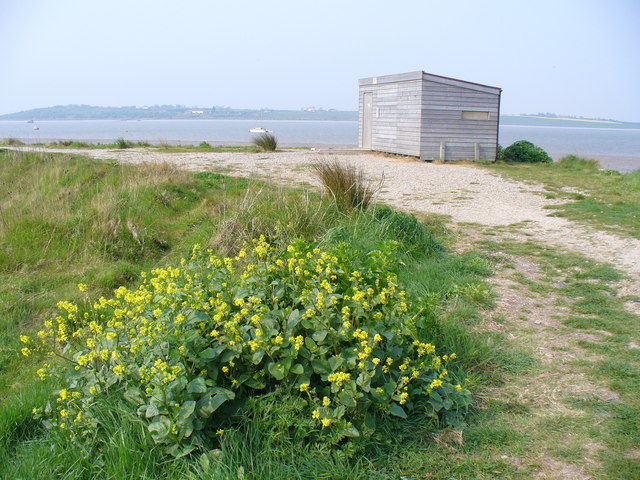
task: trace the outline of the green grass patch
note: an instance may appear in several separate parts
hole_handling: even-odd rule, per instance
[[[543,183],[552,195],[569,200],[564,204],[550,207],[560,216],[640,239],[640,170],[624,174],[608,170],[602,171],[597,168],[597,164],[592,160],[569,156],[553,164],[517,165],[500,163],[484,166],[503,175],[521,181]],[[568,187],[579,190],[581,194],[569,193],[563,190]]]
[[[561,318],[561,324],[567,328],[561,333],[570,337],[575,333],[578,358],[569,364],[565,374],[585,374],[597,385],[601,385],[611,391],[606,398],[598,391],[578,396],[569,396],[566,401],[569,406],[583,411],[581,416],[553,417],[539,427],[541,432],[565,432],[575,437],[575,444],[564,444],[565,439],[551,436],[546,442],[558,458],[573,459],[579,464],[584,463],[584,456],[578,445],[590,441],[606,446],[596,454],[603,468],[602,478],[636,478],[640,467],[640,459],[636,456],[640,446],[638,424],[640,420],[640,357],[632,345],[640,344],[639,317],[624,309],[624,299],[616,295],[617,283],[623,276],[609,265],[603,265],[578,255],[544,247],[534,241],[522,242],[507,240],[502,242],[484,242],[485,248],[528,257],[534,260],[549,276],[535,283],[536,289],[558,297],[569,310],[569,314]],[[582,333],[594,334],[594,339],[583,340]],[[592,360],[588,354],[596,355]]]
[[[503,370],[522,371],[532,363],[528,356],[510,350],[503,335],[478,331],[479,309],[492,304],[494,296],[483,280],[491,273],[491,258],[476,254],[457,255],[446,251],[442,225],[433,220],[425,224],[408,215],[375,205],[364,211],[342,212],[331,200],[306,191],[280,188],[245,179],[237,179],[210,172],[192,174],[168,165],[136,166],[90,160],[86,157],[1,151],[0,180],[0,252],[0,478],[137,478],[141,479],[238,478],[396,478],[400,476],[443,478],[496,478],[518,478],[516,467],[494,456],[496,451],[521,440],[511,429],[475,414],[468,419],[472,442],[466,446],[451,443],[451,449],[435,442],[438,425],[418,412],[403,422],[381,423],[378,436],[337,444],[299,442],[290,424],[302,418],[296,404],[283,395],[249,406],[246,413],[225,436],[213,438],[203,451],[174,461],[149,438],[137,416],[117,398],[107,398],[97,406],[99,447],[89,455],[62,433],[45,429],[31,416],[31,409],[43,407],[51,391],[60,385],[54,378],[43,384],[34,379],[41,356],[19,357],[19,334],[33,334],[39,324],[51,315],[58,300],[94,300],[120,285],[132,286],[140,281],[139,272],[179,262],[196,242],[223,255],[237,255],[243,242],[261,236],[291,241],[301,237],[327,248],[346,241],[364,262],[369,248],[387,240],[397,242],[399,279],[403,287],[436,306],[423,320],[431,325],[433,341],[445,351],[456,351],[459,365],[451,371],[473,388],[501,382]],[[89,284],[88,292],[78,292],[77,283]]]

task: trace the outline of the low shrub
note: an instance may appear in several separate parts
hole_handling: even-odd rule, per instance
[[[202,141],[198,146],[198,148],[205,149],[211,149],[211,145],[207,142],[206,141]]]
[[[137,289],[118,288],[113,299],[101,298],[90,306],[58,302],[59,315],[47,321],[35,337],[21,336],[24,356],[38,352],[65,357],[72,367],[61,375],[62,387],[49,405],[36,411],[48,427],[66,431],[90,452],[100,421],[94,411],[105,397],[122,396],[145,422],[151,438],[173,456],[182,456],[234,426],[233,420],[248,399],[258,403],[262,395],[282,392],[298,404],[307,441],[333,441],[373,433],[377,417],[390,415],[403,418],[415,411],[449,425],[458,424],[470,403],[470,395],[450,369],[455,366],[455,353],[439,351],[432,342],[430,319],[435,308],[434,300],[415,300],[398,288],[396,272],[396,242],[387,242],[364,257],[355,254],[345,242],[326,252],[303,240],[279,247],[259,238],[232,258],[220,258],[195,246],[190,260],[183,260],[179,266],[153,270]],[[42,379],[62,373],[45,363],[37,373]]]
[[[345,164],[334,158],[334,159],[318,162],[313,165],[314,172],[324,188],[333,198],[337,205],[343,209],[356,208],[363,209],[367,209],[373,200],[376,189],[366,179],[363,169],[359,168],[352,164]]]
[[[518,163],[552,163],[552,159],[548,155],[543,149],[526,140],[521,140],[515,142],[503,150],[501,158],[504,161]]]
[[[269,133],[261,133],[253,138],[252,143],[259,148],[264,151],[268,152],[272,152],[276,151],[278,143],[277,138],[273,135]]]

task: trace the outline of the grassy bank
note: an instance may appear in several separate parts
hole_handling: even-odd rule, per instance
[[[118,149],[141,148],[148,148],[160,151],[166,153],[211,152],[238,152],[257,153],[261,150],[254,146],[239,146],[211,145],[205,141],[197,145],[176,145],[165,142],[159,142],[155,145],[145,141],[131,141],[119,138],[110,143],[93,143],[77,140],[64,140],[48,143],[32,143],[26,144],[16,138],[5,138],[0,141],[0,146],[45,148],[74,149],[88,150],[101,149]]]
[[[640,170],[624,174],[611,170],[601,171],[597,161],[568,156],[553,164],[537,164],[533,165],[497,163],[486,167],[509,178],[521,181],[542,183],[546,186],[548,198],[566,199],[567,203],[549,208],[557,210],[556,215],[640,239]]]
[[[484,280],[491,272],[491,261],[481,254],[449,254],[441,247],[448,242],[444,228],[436,220],[421,224],[413,217],[374,205],[365,211],[343,208],[313,192],[271,187],[257,181],[231,178],[214,173],[190,174],[169,166],[132,166],[91,160],[86,157],[0,151],[0,209],[0,280],[0,478],[168,478],[255,479],[306,478],[496,478],[496,471],[505,478],[520,478],[518,468],[495,453],[520,438],[512,428],[498,420],[494,409],[473,412],[457,430],[442,431],[434,420],[413,414],[407,421],[381,422],[376,435],[338,444],[296,441],[282,435],[300,416],[299,405],[279,395],[249,404],[244,416],[226,436],[200,448],[199,453],[175,460],[153,443],[140,419],[117,398],[103,398],[97,409],[100,425],[96,449],[89,457],[61,431],[47,430],[32,414],[33,408],[42,408],[60,382],[53,377],[41,383],[34,373],[43,358],[19,356],[21,334],[32,335],[53,311],[58,300],[89,301],[110,296],[119,285],[136,286],[141,280],[140,273],[162,265],[175,265],[198,243],[222,255],[237,254],[243,242],[261,236],[286,243],[300,237],[330,249],[344,241],[365,262],[369,251],[392,239],[400,246],[399,281],[410,294],[426,298],[434,305],[430,336],[443,352],[456,352],[459,358],[455,372],[474,393],[504,381],[504,372],[522,372],[531,365],[529,354],[510,351],[502,334],[477,329],[481,309],[491,306],[494,296]],[[87,292],[79,292],[77,283],[88,284]]]

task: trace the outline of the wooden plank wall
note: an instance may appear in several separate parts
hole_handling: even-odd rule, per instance
[[[415,80],[364,85],[360,85],[359,132],[359,146],[362,146],[363,113],[364,109],[363,96],[364,92],[372,92],[372,137],[371,150],[413,156],[420,156],[421,91],[422,85],[422,79]]]
[[[424,160],[431,160],[440,158],[440,150],[441,142],[445,143],[445,160],[473,160],[475,155],[475,143],[479,144],[480,159],[495,159],[496,151],[499,105],[499,95],[456,85],[446,84],[425,79],[423,83],[421,100],[423,105],[421,127],[421,139],[420,158]],[[485,111],[489,113],[489,120],[467,120],[462,118],[462,111]]]

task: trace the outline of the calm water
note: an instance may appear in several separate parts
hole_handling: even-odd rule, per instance
[[[251,143],[252,134],[247,130],[258,125],[256,121],[232,120],[148,120],[136,121],[94,120],[90,121],[41,121],[31,124],[21,121],[0,121],[0,138],[15,137],[29,143],[71,139],[107,143],[121,137],[127,140],[174,143],[195,144],[205,141],[211,144],[239,145]],[[500,129],[500,144],[506,146],[517,140],[526,139],[540,146],[555,157],[570,153],[598,158],[605,167],[628,171],[640,168],[640,129],[589,128],[567,127],[539,127],[502,125]],[[282,146],[319,146],[355,147],[357,143],[358,122],[342,121],[275,121],[264,120],[261,125],[273,131]],[[40,130],[32,130],[35,125]]]

